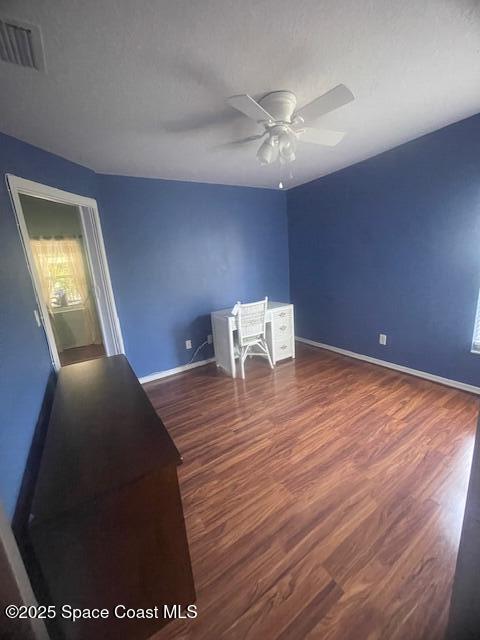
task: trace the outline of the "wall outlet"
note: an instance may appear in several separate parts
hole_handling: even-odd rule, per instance
[[[185,341],[185,348],[188,350],[192,349],[192,341],[189,339]]]
[[[207,338],[207,342],[208,344],[212,344],[213,340],[213,336],[212,334],[208,334]]]
[[[387,335],[385,334],[379,334],[379,344],[385,346],[387,343]]]

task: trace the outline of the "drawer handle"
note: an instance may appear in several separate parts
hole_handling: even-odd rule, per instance
[[[281,317],[285,317],[286,313],[287,312],[280,312],[279,315]]]
[[[283,325],[278,328],[282,331],[285,331],[287,327],[286,325]]]
[[[287,345],[285,344],[280,347],[283,351],[284,350],[287,348]]]

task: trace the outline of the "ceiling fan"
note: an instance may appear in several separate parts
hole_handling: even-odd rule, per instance
[[[257,151],[257,158],[262,165],[268,165],[279,159],[282,164],[295,161],[297,141],[333,147],[343,139],[345,132],[311,128],[303,125],[354,100],[352,92],[343,84],[340,84],[330,90],[296,111],[296,95],[289,91],[276,91],[268,94],[257,102],[248,94],[235,95],[227,98],[226,103],[264,127],[263,133],[229,143],[225,146],[238,145],[267,137]]]

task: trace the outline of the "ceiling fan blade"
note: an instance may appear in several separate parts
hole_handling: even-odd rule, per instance
[[[262,122],[266,120],[274,120],[274,118],[257,102],[247,94],[238,95],[232,96],[226,99],[227,104],[241,112],[248,117],[258,122]]]
[[[266,131],[257,135],[253,135],[245,138],[236,140],[218,145],[215,146],[214,149],[217,150],[235,148],[244,144],[254,141],[259,140],[266,135]]]
[[[324,129],[305,128],[301,131],[299,139],[303,142],[333,147],[337,145],[344,137],[347,133]]]
[[[340,84],[301,108],[295,113],[302,117],[305,122],[315,119],[344,105],[354,100],[354,96],[350,90],[343,84]]]

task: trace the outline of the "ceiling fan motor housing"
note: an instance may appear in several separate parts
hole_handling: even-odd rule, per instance
[[[274,119],[275,122],[286,123],[291,123],[296,106],[296,98],[295,94],[289,91],[276,91],[268,94],[261,99],[259,103]]]

